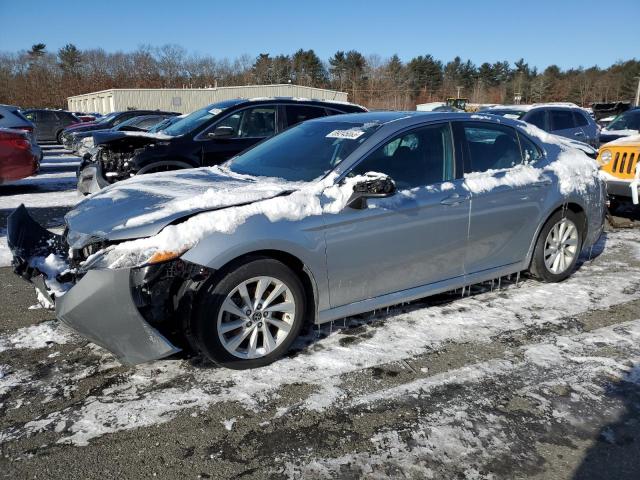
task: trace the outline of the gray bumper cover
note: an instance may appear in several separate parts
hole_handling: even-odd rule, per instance
[[[63,322],[82,335],[111,352],[121,361],[128,364],[137,364],[165,357],[180,351],[155,329],[148,324],[139,313],[131,297],[129,269],[90,271],[70,290],[63,296],[56,299],[56,315]]]

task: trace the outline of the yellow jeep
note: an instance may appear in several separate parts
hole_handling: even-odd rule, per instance
[[[601,171],[607,184],[607,191],[610,198],[615,201],[621,198],[632,200],[634,204],[639,204],[638,193],[640,181],[640,135],[621,138],[608,143],[600,147],[597,160],[600,165]]]

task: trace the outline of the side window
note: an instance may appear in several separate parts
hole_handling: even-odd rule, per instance
[[[542,157],[542,153],[538,147],[528,138],[518,132],[518,136],[520,143],[521,148],[523,160],[525,164],[533,163]]]
[[[586,126],[590,125],[586,117],[583,113],[576,111],[573,112],[574,116],[574,120],[576,125],[580,127]]]
[[[390,176],[396,183],[398,189],[408,189],[448,181],[454,179],[454,159],[451,133],[449,124],[443,124],[420,128],[396,137],[372,153],[351,171],[349,175],[358,175],[370,172],[379,172]]]
[[[575,128],[575,124],[572,111],[568,109],[564,110],[550,110],[550,126],[551,131],[555,131]]]
[[[38,112],[38,119],[42,122],[57,122],[57,117],[55,113],[50,111],[46,111],[44,110]]]
[[[546,125],[545,118],[546,114],[545,110],[535,110],[527,116],[525,121],[531,124],[536,126],[541,129],[546,130]]]
[[[287,105],[285,108],[286,117],[288,126],[292,126],[307,120],[324,116],[326,116],[325,108],[305,105]]]
[[[275,107],[270,106],[266,107],[255,107],[242,110],[231,115],[218,122],[214,127],[225,126],[233,128],[234,132],[233,137],[242,138],[266,137],[275,134]]]
[[[509,127],[499,125],[483,123],[464,123],[463,128],[468,147],[469,157],[469,170],[473,172],[483,172],[489,170],[510,168],[523,162],[517,136],[515,131]]]

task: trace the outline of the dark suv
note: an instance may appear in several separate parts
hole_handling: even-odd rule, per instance
[[[156,110],[130,110],[119,112],[113,112],[93,122],[87,122],[65,129],[61,136],[62,142],[65,148],[72,149],[75,141],[75,133],[103,130],[107,130],[117,126],[121,123],[132,118],[143,115],[157,114],[164,115],[179,115],[179,113],[173,112],[168,112]]]
[[[23,111],[23,115],[34,124],[36,128],[35,132],[37,141],[55,141],[62,144],[61,136],[64,129],[72,125],[82,123],[80,119],[70,112],[61,110],[37,109],[29,109]]]
[[[79,169],[78,190],[85,194],[92,193],[113,183],[144,173],[217,165],[245,150],[260,141],[294,125],[309,119],[339,114],[366,112],[365,108],[354,104],[316,100],[301,100],[285,97],[265,99],[235,99],[209,105],[177,121],[158,133],[126,135],[116,139],[112,137],[101,139],[99,134],[94,134],[94,144],[99,148],[90,158],[85,157]]]

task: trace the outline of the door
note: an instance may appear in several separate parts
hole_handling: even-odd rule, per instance
[[[202,151],[203,165],[210,166],[219,164],[236,155],[276,132],[276,105],[271,105],[246,108],[232,113],[211,126],[196,138],[202,143]],[[232,128],[232,134],[226,137],[210,138],[206,135],[215,131],[215,129],[222,126]]]
[[[543,212],[542,206],[551,182],[545,177],[537,178],[535,170],[528,168],[526,164],[533,163],[543,157],[540,149],[528,138],[510,127],[484,122],[456,122],[454,130],[465,143],[465,186],[471,194],[471,204],[469,234],[469,245],[465,259],[465,271],[470,274],[519,262],[525,258]]]
[[[398,191],[393,197],[369,199],[364,209],[346,207],[341,213],[324,216],[326,224],[325,232],[328,275],[331,307],[335,307],[366,299],[464,275],[463,263],[467,237],[469,203],[461,179],[457,179],[450,125],[446,123],[414,129],[395,137],[369,155],[352,169],[349,176],[379,171],[388,175],[396,182]]]
[[[572,110],[568,108],[564,109],[553,109],[549,110],[550,133],[568,138],[584,141],[585,135],[581,128],[576,125],[574,115]]]

